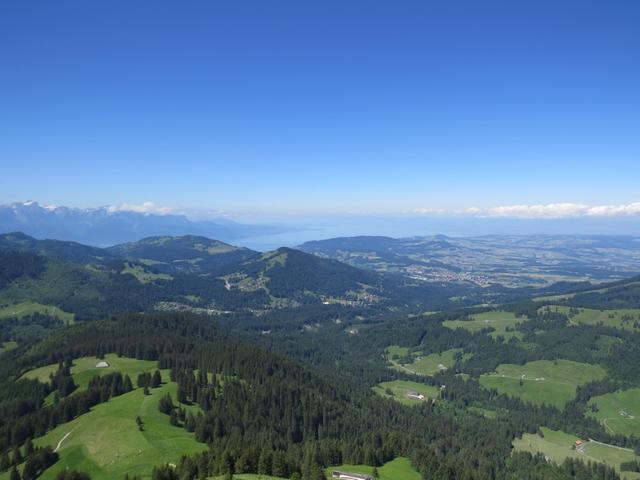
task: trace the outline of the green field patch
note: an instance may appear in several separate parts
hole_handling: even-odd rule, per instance
[[[574,326],[583,325],[600,325],[632,331],[636,331],[640,330],[640,309],[630,309],[602,310],[552,305],[550,306],[542,307],[538,310],[541,312],[547,311],[563,313],[569,317],[569,324]]]
[[[89,412],[65,424],[61,425],[33,442],[38,446],[49,445],[57,449],[61,459],[39,477],[43,480],[53,480],[58,473],[66,469],[75,469],[88,472],[93,480],[107,480],[124,477],[125,473],[150,478],[152,466],[167,463],[177,463],[182,455],[189,455],[205,450],[207,446],[196,442],[194,435],[181,428],[170,425],[168,416],[159,412],[158,407],[159,398],[170,392],[175,400],[177,384],[170,382],[150,391],[150,395],[145,396],[143,390],[139,388],[98,405]],[[139,430],[136,420],[137,415],[143,420],[143,430]],[[168,372],[163,370],[163,380],[168,380]]]
[[[409,347],[402,347],[397,345],[393,345],[386,348],[386,353],[389,359],[395,360],[409,355]]]
[[[91,379],[95,376],[100,376],[115,372],[119,372],[130,376],[133,383],[135,384],[137,375],[144,372],[153,372],[156,368],[156,361],[139,360],[126,357],[119,357],[114,354],[108,354],[102,359],[91,357],[83,357],[74,360],[71,369],[71,373],[75,383],[77,384],[80,390],[86,389]],[[40,380],[43,383],[49,383],[49,377],[58,370],[58,364],[51,364],[26,372],[23,376],[23,378]],[[106,362],[107,368],[99,368],[97,365],[101,362]]]
[[[284,478],[260,474],[250,474],[244,473],[246,474],[234,474],[233,477],[234,480],[289,480]],[[224,476],[209,477],[209,480],[224,480],[226,476],[222,475]]]
[[[17,348],[18,344],[14,341],[8,341],[10,342],[5,342],[0,344],[0,354],[10,351],[16,348]]]
[[[493,419],[497,418],[497,412],[494,410],[481,407],[471,406],[467,407],[468,412],[469,411],[482,416],[486,418]]]
[[[462,352],[462,349],[452,349],[439,353],[434,353],[424,356],[417,355],[413,363],[402,365],[405,369],[417,374],[431,376],[453,367],[456,362],[456,355]]]
[[[151,283],[158,280],[173,280],[173,276],[163,273],[158,273],[152,272],[145,270],[142,266],[133,264],[126,262],[121,274],[130,274],[134,276],[140,283],[144,284]]]
[[[640,436],[640,387],[627,390],[619,391],[598,396],[590,399],[587,411],[587,415],[592,417],[600,421],[609,433],[614,434],[619,434],[627,436]]]
[[[513,441],[514,450],[534,453],[539,452],[543,454],[551,461],[560,464],[567,458],[577,458],[586,462],[590,461],[604,463],[618,471],[623,479],[640,479],[640,474],[628,472],[620,472],[620,464],[627,461],[640,459],[632,450],[590,441],[573,436],[560,431],[554,431],[542,426],[541,430],[543,437],[537,434],[525,434],[520,438]],[[575,448],[575,443],[578,439],[584,442],[582,448]]]
[[[550,361],[546,360],[541,360],[528,363],[524,365],[504,364],[498,366],[495,373],[480,376],[481,385],[489,389],[493,388],[501,393],[520,398],[525,401],[540,405],[545,403],[561,408],[575,397],[576,387],[594,380],[599,380],[606,376],[605,370],[599,366],[565,360]]]
[[[402,457],[398,457],[391,461],[386,463],[378,468],[378,471],[380,480],[421,480],[421,476],[412,466],[408,458]],[[346,464],[326,468],[326,474],[327,478],[331,478],[334,471],[371,475],[373,471],[374,467],[365,465],[351,465]]]
[[[452,329],[461,328],[473,333],[489,328],[495,329],[489,334],[494,338],[501,336],[507,340],[513,337],[522,338],[523,334],[515,329],[518,324],[528,320],[524,317],[517,317],[513,312],[497,311],[492,311],[473,315],[469,320],[449,320],[443,322],[443,326]]]
[[[439,389],[436,387],[416,382],[399,380],[383,382],[372,388],[378,394],[384,397],[393,399],[403,404],[413,406],[430,399],[437,399],[439,396]]]
[[[74,323],[74,314],[72,313],[66,312],[55,306],[31,302],[23,302],[10,305],[0,306],[0,319],[16,317],[17,319],[37,313],[58,318],[66,324],[70,324]]]

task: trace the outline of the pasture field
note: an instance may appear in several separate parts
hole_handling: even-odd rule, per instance
[[[22,302],[16,304],[4,306],[0,306],[0,319],[15,317],[20,318],[34,314],[34,313],[45,314],[58,318],[66,324],[74,324],[74,314],[72,313],[66,312],[55,306],[31,302]]]
[[[163,273],[156,273],[147,271],[138,265],[133,265],[129,263],[125,263],[125,267],[121,272],[121,274],[130,274],[134,276],[140,283],[145,284],[150,283],[157,280],[172,280],[173,278],[171,275]]]
[[[74,360],[71,371],[74,381],[78,386],[78,390],[86,389],[90,380],[95,376],[109,374],[117,371],[130,376],[133,384],[135,385],[137,374],[145,372],[153,372],[156,368],[156,361],[150,361],[140,360],[124,357],[119,357],[114,354],[107,354],[104,359],[110,366],[106,368],[96,368],[97,363],[102,361],[95,357],[84,357]],[[56,372],[58,368],[58,364],[51,364],[26,372],[22,378],[36,379],[44,383],[49,383],[49,375]]]
[[[431,376],[454,366],[456,361],[455,355],[463,350],[461,349],[451,349],[440,353],[435,353],[424,356],[417,356],[413,363],[403,365],[403,370],[407,369],[417,374]]]
[[[514,314],[510,312],[498,311],[491,311],[473,315],[470,320],[448,320],[443,322],[444,326],[451,329],[461,328],[469,331],[473,333],[490,327],[496,329],[489,334],[494,338],[501,336],[508,340],[513,337],[522,338],[522,333],[515,330],[516,325],[527,320],[525,317],[518,317]]]
[[[386,351],[388,358],[393,359],[395,356],[395,358],[402,357],[406,356],[409,352],[409,348],[407,347],[401,347],[397,345],[392,345],[387,348]]]
[[[541,360],[528,363],[524,365],[504,364],[498,366],[495,373],[481,376],[480,381],[481,385],[488,389],[493,388],[502,393],[539,405],[546,403],[562,408],[568,402],[574,398],[576,387],[593,380],[603,379],[606,375],[606,371],[600,366],[564,360],[551,361]]]
[[[243,474],[234,474],[233,477],[234,480],[289,480],[284,478],[258,474],[250,474],[247,473]],[[209,480],[224,480],[225,476],[217,476],[215,477],[209,477]]]
[[[586,414],[600,421],[609,433],[629,436],[633,435],[640,436],[640,388],[634,388],[632,389],[614,392],[591,398],[589,402],[589,406],[596,404],[598,411],[594,412],[588,409]]]
[[[14,349],[18,346],[16,342],[14,341],[8,341],[10,342],[5,342],[0,344],[0,354]]]
[[[439,396],[439,391],[437,387],[416,382],[400,380],[393,380],[395,381],[383,382],[372,388],[378,394],[384,397],[391,398],[399,402],[410,406],[418,404],[430,398],[436,400]],[[425,400],[416,399],[412,399],[407,396],[409,392],[416,392],[425,396]],[[391,391],[393,395],[387,394],[387,388]]]
[[[412,466],[408,458],[402,457],[398,457],[378,468],[379,475],[380,480],[421,480],[421,476]],[[348,465],[333,466],[326,469],[326,474],[327,478],[331,478],[332,471],[336,470],[353,473],[371,474],[374,467],[363,465]]]
[[[551,311],[556,312],[563,313],[569,316],[569,324],[574,326],[581,325],[595,325],[602,324],[610,327],[632,331],[636,331],[640,330],[639,328],[634,327],[634,324],[640,324],[640,309],[599,310],[586,308],[573,308],[573,312],[577,310],[580,313],[570,313],[573,307],[550,305],[548,307]],[[543,307],[539,311],[544,311],[547,307]]]
[[[244,473],[246,474],[234,474],[233,477],[234,480],[288,480],[288,479],[266,475]],[[209,480],[224,480],[225,476],[217,476],[215,477],[209,477]]]
[[[543,427],[541,431],[545,437],[541,437],[537,434],[524,434],[522,438],[514,440],[513,445],[517,451],[539,452],[545,455],[555,462],[560,464],[567,458],[578,458],[586,462],[591,461],[604,463],[616,469],[624,480],[640,480],[640,473],[624,472],[619,472],[620,463],[636,459],[640,460],[631,450],[603,444],[582,439],[585,442],[583,452],[572,448],[578,437]]]
[[[150,478],[152,466],[170,462],[177,463],[183,454],[189,455],[206,449],[206,445],[196,442],[194,435],[181,428],[170,425],[168,416],[160,413],[157,408],[159,399],[168,392],[176,399],[177,383],[163,383],[159,388],[151,389],[151,395],[145,396],[141,387],[98,405],[89,412],[65,424],[61,425],[33,442],[38,446],[49,445],[55,447],[59,445],[60,460],[39,477],[43,480],[54,480],[58,473],[67,468],[77,469],[89,473],[93,480],[107,480],[124,477],[125,473],[142,475],[142,478]],[[142,432],[136,423],[137,415],[144,421]],[[168,371],[163,371],[163,380],[168,380]]]

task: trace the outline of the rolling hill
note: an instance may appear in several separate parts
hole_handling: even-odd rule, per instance
[[[167,273],[214,273],[232,265],[238,264],[253,257],[258,256],[259,253],[246,248],[237,247],[220,241],[200,236],[187,235],[179,237],[171,237],[165,236],[145,238],[139,241],[116,245],[107,249],[110,254],[139,262],[152,267],[156,270]]]

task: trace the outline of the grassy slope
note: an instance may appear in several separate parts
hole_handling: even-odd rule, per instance
[[[46,314],[59,318],[66,324],[72,324],[74,320],[74,314],[66,312],[52,305],[47,305],[31,302],[23,302],[0,308],[0,319],[14,317],[21,318],[35,313]]]
[[[169,417],[160,413],[157,408],[158,400],[168,391],[175,400],[177,387],[175,383],[169,382],[151,391],[151,395],[144,396],[141,388],[96,406],[88,413],[60,426],[34,441],[37,446],[50,445],[54,448],[68,433],[59,450],[60,460],[42,475],[42,480],[53,480],[58,472],[66,468],[73,468],[90,473],[93,480],[122,478],[125,473],[140,474],[149,479],[153,465],[170,462],[176,463],[183,454],[190,454],[206,449],[205,445],[196,442],[194,436],[183,429],[169,425]],[[74,380],[82,391],[92,377],[116,371],[130,375],[134,384],[139,373],[155,371],[156,362],[139,360],[109,354],[104,357],[110,368],[98,369],[94,366],[99,360],[93,357],[86,357],[75,360],[72,369]],[[36,378],[48,383],[49,375],[59,367],[55,364],[39,368],[26,373],[27,378]],[[140,432],[135,421],[137,415],[144,421],[144,431]],[[162,371],[163,381],[168,381],[168,371]],[[195,405],[186,409],[198,409]]]
[[[377,469],[380,475],[380,480],[421,480],[419,473],[413,469],[409,460],[403,457],[399,457],[385,464]],[[327,478],[331,478],[331,472],[335,470],[354,473],[372,474],[373,467],[365,465],[341,465],[332,467],[326,469]]]
[[[592,412],[588,409],[588,415],[599,420],[610,433],[629,436],[633,435],[640,436],[640,388],[632,389],[610,393],[592,398],[589,403],[590,405],[595,403],[598,408],[598,412]],[[625,411],[628,415],[624,416],[619,413]]]
[[[385,397],[390,398],[410,406],[415,405],[421,402],[421,400],[414,399],[410,399],[406,397],[408,391],[415,391],[422,394],[427,398],[437,399],[439,396],[439,391],[437,387],[426,385],[421,383],[399,380],[393,380],[395,381],[383,382],[374,387],[373,390],[378,394]],[[385,392],[388,387],[395,394],[391,397]]]
[[[94,357],[85,357],[74,360],[71,370],[75,383],[79,386],[79,389],[85,389],[92,378],[97,375],[103,375],[117,371],[130,376],[132,381],[135,385],[137,374],[144,372],[151,372],[155,370],[157,362],[140,360],[123,357],[119,357],[114,354],[107,354],[104,359],[109,364],[109,368],[96,368],[96,364],[101,360]],[[57,372],[58,364],[51,364],[27,372],[22,376],[25,378],[36,379],[44,383],[49,383],[49,374]]]
[[[234,480],[288,480],[281,477],[275,477],[266,475],[254,474],[234,474],[233,477]],[[216,477],[208,477],[212,480],[224,480],[225,476],[218,476]]]
[[[606,326],[633,331],[639,330],[633,326],[636,321],[640,321],[640,309],[597,310],[596,309],[580,308],[580,312],[576,315],[570,315],[570,323],[574,325],[595,325],[601,322]],[[548,306],[553,311],[557,311],[569,315],[570,307],[562,306]],[[622,321],[625,316],[630,318],[626,321]],[[633,320],[629,320],[632,316]]]
[[[606,374],[605,370],[600,366],[581,363],[565,360],[558,360],[556,365],[553,361],[542,360],[528,363],[524,365],[502,364],[496,369],[496,373],[480,376],[480,383],[486,388],[494,388],[500,392],[537,404],[547,403],[561,408],[575,396],[575,390],[577,386],[593,380],[603,378]]]
[[[156,273],[147,271],[142,268],[138,265],[127,263],[121,273],[124,274],[130,274],[134,276],[139,282],[143,284],[150,283],[157,280],[173,280],[173,277],[171,275],[163,273]]]
[[[10,342],[5,342],[1,344],[0,345],[0,354],[14,349],[18,346],[16,342],[14,341],[8,341]]]
[[[151,395],[144,396],[142,389],[138,389],[99,405],[90,412],[56,428],[35,441],[36,445],[48,445],[55,446],[69,433],[59,450],[60,460],[40,477],[44,480],[54,479],[57,473],[66,468],[73,468],[88,472],[93,480],[105,480],[123,477],[125,473],[142,475],[149,479],[152,466],[168,462],[177,463],[182,455],[195,453],[206,449],[206,445],[197,443],[193,435],[178,427],[174,427],[169,424],[169,417],[160,413],[157,407],[159,399],[167,392],[171,392],[175,398],[176,383],[169,383],[151,391]],[[144,431],[139,431],[135,421],[137,415],[144,421]]]
[[[507,327],[513,327],[527,319],[520,317],[516,317],[512,312],[495,311],[473,315],[472,320],[451,320],[443,322],[444,326],[452,329],[461,328],[465,329],[471,332],[476,332],[486,328],[492,327],[496,330],[490,334],[494,338],[500,335],[508,340],[512,337],[522,338],[522,333],[515,331],[506,331]]]
[[[455,364],[455,354],[463,350],[459,349],[451,349],[440,353],[435,353],[417,358],[413,363],[404,365],[405,368],[415,373],[422,375],[433,375],[441,371],[454,366]],[[446,368],[441,368],[442,366]]]
[[[402,357],[408,354],[410,348],[406,347],[401,347],[397,345],[391,345],[393,346],[389,346],[386,350],[387,355],[391,358],[394,356]]]
[[[619,470],[619,466],[622,462],[640,458],[634,455],[632,451],[590,442],[586,443],[583,454],[571,448],[578,438],[560,431],[555,431],[542,427],[544,438],[536,434],[526,434],[520,439],[516,439],[513,443],[516,450],[542,453],[557,463],[561,463],[568,457],[581,459],[587,461],[603,462]],[[622,479],[640,479],[640,474],[627,472],[622,472]]]

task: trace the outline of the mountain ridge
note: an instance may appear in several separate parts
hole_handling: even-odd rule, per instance
[[[268,225],[241,224],[228,219],[212,220],[191,220],[186,215],[165,213],[161,214],[115,209],[111,207],[81,208],[42,205],[34,201],[0,205],[0,233],[20,231],[39,239],[50,239],[74,241],[89,245],[104,247],[139,240],[150,236],[169,235],[173,236],[190,234],[218,238],[224,241],[230,241],[260,235],[280,233],[291,229]]]

